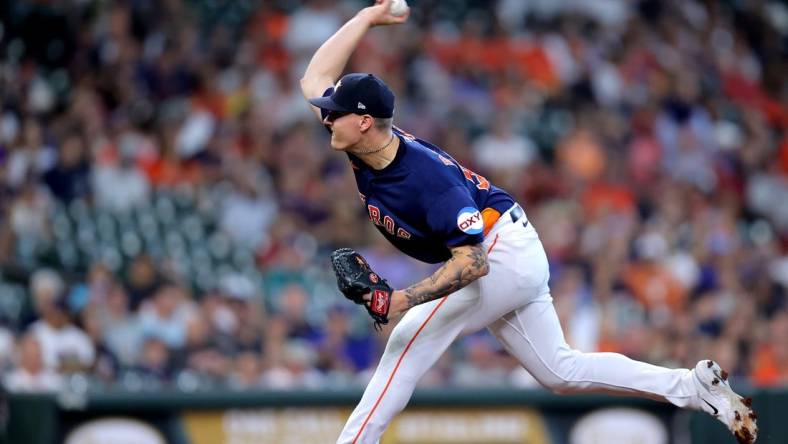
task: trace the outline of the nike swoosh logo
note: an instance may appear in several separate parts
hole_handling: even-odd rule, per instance
[[[714,410],[714,415],[716,416],[718,413],[718,409],[710,403],[704,399],[701,398],[706,404]]]

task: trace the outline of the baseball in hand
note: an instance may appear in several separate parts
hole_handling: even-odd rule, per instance
[[[389,11],[392,15],[397,17],[402,16],[407,13],[408,9],[408,5],[406,0],[393,0],[390,5]]]

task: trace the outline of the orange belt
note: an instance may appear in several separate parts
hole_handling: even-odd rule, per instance
[[[481,212],[484,225],[484,230],[483,232],[485,236],[487,235],[494,225],[500,218],[502,214],[498,210],[491,208],[486,208]],[[524,213],[519,204],[515,204],[509,212],[512,222],[515,223],[524,217]],[[523,222],[523,226],[527,226],[528,222],[527,220]]]
[[[501,213],[497,210],[493,208],[486,208],[481,212],[484,225],[484,229],[483,233],[486,236],[500,217]]]

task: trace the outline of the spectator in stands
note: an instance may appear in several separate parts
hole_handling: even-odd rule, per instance
[[[14,349],[15,343],[15,339],[13,331],[0,323],[0,371],[5,370],[9,366]]]
[[[79,316],[79,325],[90,339],[95,349],[95,356],[91,367],[88,372],[106,383],[112,383],[116,378],[119,372],[120,366],[120,361],[113,351],[109,348],[104,339],[104,326],[99,311],[94,307],[89,307],[80,311]]]
[[[508,370],[505,366],[501,365],[504,358],[495,348],[501,348],[489,335],[470,335],[463,339],[466,355],[462,362],[458,364],[452,373],[451,384],[459,387],[502,386],[509,385]]]
[[[148,337],[154,337],[163,342],[169,347],[174,349],[184,346],[186,339],[186,327],[190,319],[196,315],[196,308],[188,295],[188,291],[178,284],[170,282],[161,286],[152,298],[140,307],[139,314],[140,327],[144,335]]]
[[[41,345],[35,334],[31,332],[19,337],[16,356],[16,367],[4,375],[3,384],[6,389],[12,392],[51,392],[58,391],[63,385],[63,379],[55,370],[45,365]]]
[[[788,341],[784,338],[788,337],[788,309],[784,309],[774,315],[768,325],[768,329],[765,333],[766,335],[762,340],[755,351],[755,361],[753,365],[751,378],[756,385],[763,386],[773,386],[778,385],[783,386],[788,384]]]
[[[46,304],[50,304],[63,293],[66,291],[65,284],[60,275],[55,271],[49,268],[42,268],[35,271],[30,277],[29,292],[32,305],[34,309],[37,313],[40,307]]]
[[[18,198],[11,204],[9,222],[10,227],[21,250],[30,249],[30,253],[34,252],[36,248],[40,248],[47,244],[50,236],[48,220],[52,205],[51,197],[47,191],[36,182],[32,181],[25,181],[20,187]]]
[[[8,164],[7,183],[13,188],[17,189],[30,178],[37,179],[55,166],[57,158],[56,150],[50,145],[44,142],[44,136],[41,123],[36,118],[28,118],[23,122],[20,140],[18,144],[14,146],[7,159]]]
[[[262,298],[251,280],[239,273],[230,273],[221,278],[218,294],[232,314],[235,324],[231,333],[234,351],[245,351],[260,352],[262,344],[262,329],[265,324],[265,311]]]
[[[235,357],[233,368],[228,378],[228,385],[233,389],[238,390],[253,389],[262,387],[262,376],[259,354],[252,352],[242,352]]]
[[[339,382],[349,383],[348,378],[354,374],[369,368],[374,363],[377,350],[375,342],[368,332],[351,332],[350,316],[352,308],[342,305],[330,307],[325,323],[325,330],[316,345],[318,356],[318,368],[334,381]]]
[[[267,233],[274,220],[277,209],[277,204],[265,190],[262,183],[257,179],[254,171],[248,171],[239,167],[231,177],[233,187],[228,196],[223,199],[220,214],[220,226],[235,242],[238,247],[256,249],[263,241],[267,240]]]
[[[127,272],[126,281],[126,286],[129,295],[130,309],[135,312],[143,302],[154,294],[161,284],[162,277],[157,269],[152,257],[147,254],[140,254],[133,259],[130,264]]]
[[[112,210],[116,212],[126,212],[147,202],[150,196],[150,185],[146,177],[137,167],[135,160],[135,147],[129,145],[135,144],[133,135],[121,136],[118,159],[97,165],[93,171],[92,181],[96,203],[100,207]]]
[[[309,303],[310,295],[303,286],[296,284],[292,284],[285,287],[278,296],[277,306],[279,310],[279,314],[285,321],[288,329],[287,336],[290,339],[299,339],[308,342],[313,342],[319,339],[321,335],[319,329],[314,326],[311,319],[307,319],[307,307],[312,304]]]
[[[474,159],[480,170],[489,173],[493,181],[506,189],[516,189],[520,188],[518,181],[522,173],[535,158],[537,154],[536,146],[532,141],[523,135],[516,132],[511,118],[504,115],[495,115],[491,124],[491,131],[478,138],[473,144],[472,148]]]
[[[173,376],[173,371],[170,351],[165,342],[156,336],[147,336],[143,342],[140,358],[135,366],[131,368],[131,374],[137,375],[141,380],[141,388],[148,389],[155,389],[163,384],[170,382]]]
[[[51,369],[67,373],[84,371],[92,367],[95,356],[95,346],[86,333],[72,323],[71,315],[64,296],[59,296],[54,301],[42,304],[38,310],[41,319],[35,322],[29,327],[29,331],[33,334],[40,343],[43,359],[46,366]]]
[[[292,340],[285,345],[280,356],[275,360],[269,362],[270,367],[263,372],[262,381],[265,387],[275,389],[312,389],[322,387],[325,378],[315,367],[317,356],[313,348],[306,342],[302,340]]]
[[[216,329],[212,323],[206,319],[205,313],[201,312],[186,321],[186,341],[183,347],[176,349],[170,347],[171,355],[170,363],[173,371],[177,372],[181,375],[187,374],[197,379],[203,388],[209,388],[223,385],[232,367],[232,361],[237,352],[227,333]]]
[[[59,150],[57,163],[53,168],[46,172],[43,178],[52,194],[59,200],[67,203],[76,198],[87,198],[91,192],[90,177],[91,166],[87,158],[85,146],[82,136],[76,133],[68,133],[64,138]]]
[[[113,284],[103,300],[93,302],[92,308],[97,312],[98,320],[100,324],[102,341],[110,352],[125,366],[132,366],[139,358],[143,340],[143,331],[140,319],[130,310],[128,294],[121,284]]]

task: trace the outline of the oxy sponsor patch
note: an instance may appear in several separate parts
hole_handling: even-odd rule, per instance
[[[478,234],[483,232],[484,224],[480,211],[472,207],[464,207],[459,212],[457,216],[457,225],[460,230],[468,234]]]

